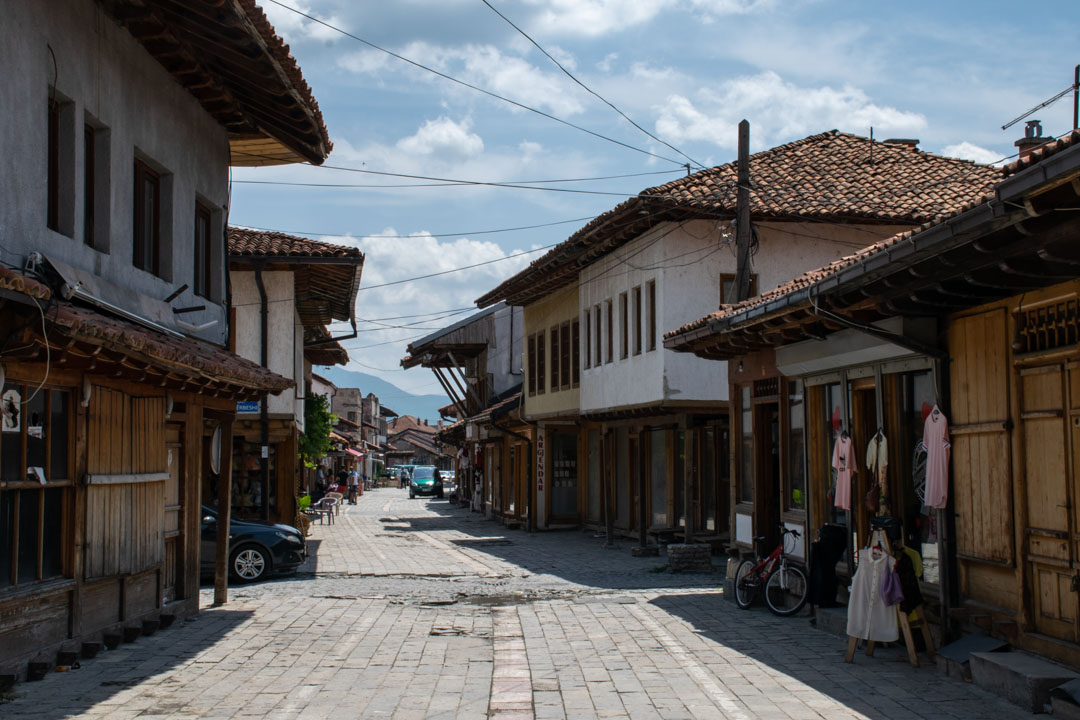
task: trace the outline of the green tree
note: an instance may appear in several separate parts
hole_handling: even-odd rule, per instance
[[[312,467],[329,452],[331,446],[330,433],[337,418],[329,409],[328,401],[324,396],[308,392],[305,401],[305,429],[299,438],[298,447],[300,457],[307,467]]]

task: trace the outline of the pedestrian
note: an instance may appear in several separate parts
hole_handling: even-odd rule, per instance
[[[358,487],[360,479],[359,474],[354,467],[349,473],[348,478],[348,500],[349,504],[356,505],[357,503]]]

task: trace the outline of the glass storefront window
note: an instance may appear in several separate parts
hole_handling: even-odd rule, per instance
[[[786,508],[793,510],[806,510],[806,475],[804,433],[805,425],[805,398],[803,382],[799,379],[787,381],[788,425],[789,429],[787,467],[788,483]]]
[[[702,518],[705,529],[709,531],[716,531],[716,493],[718,480],[716,472],[716,432],[711,428],[707,428],[702,432],[701,459]]]
[[[276,447],[272,444],[268,446],[268,458],[261,458],[261,445],[238,439],[234,442],[234,450],[232,468],[232,511],[238,518],[264,518],[277,513],[276,498],[277,475],[276,470]],[[264,476],[264,463],[268,467]]]
[[[751,386],[743,386],[740,391],[740,472],[738,480],[738,501],[748,503],[753,502],[754,472],[753,410],[751,400]]]
[[[549,474],[551,485],[552,515],[559,517],[572,517],[578,514],[577,434],[554,432],[551,436],[551,463]]]

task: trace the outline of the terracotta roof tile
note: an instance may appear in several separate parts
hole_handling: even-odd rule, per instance
[[[1026,158],[1016,160],[1003,168],[1003,176],[1010,176],[1068,148],[1075,144],[1080,143],[1080,130],[1074,130],[1058,139],[1034,149]]]
[[[0,289],[8,290],[20,293],[36,299],[48,300],[52,294],[50,289],[47,285],[25,276],[13,269],[0,267]]]
[[[350,257],[357,258],[362,262],[364,256],[358,248],[331,244],[278,232],[257,230],[230,226],[228,230],[228,249],[230,256],[275,257],[310,257],[325,258],[336,257],[343,258]]]
[[[751,211],[756,219],[808,219],[858,223],[919,224],[936,220],[989,191],[1002,174],[998,168],[926,153],[909,145],[876,141],[833,130],[750,155]],[[477,301],[482,307],[521,294],[540,284],[543,295],[573,282],[578,268],[659,223],[673,219],[700,217],[727,218],[735,214],[737,167],[735,162],[705,170],[646,190],[592,220],[571,237]]]

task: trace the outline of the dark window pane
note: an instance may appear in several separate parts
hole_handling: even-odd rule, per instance
[[[49,429],[48,424],[48,415],[46,403],[47,393],[43,390],[38,391],[30,390],[32,396],[25,406],[24,416],[27,421],[27,464],[28,472],[31,467],[42,468],[43,474],[46,463],[46,435]]]
[[[87,123],[84,127],[84,241],[87,246],[94,247],[95,211],[96,198],[95,177],[95,128]]]
[[[61,479],[69,479],[68,466],[68,403],[69,393],[60,391],[52,391],[51,396],[51,414],[50,418],[51,436],[50,456],[51,455],[50,481]]]
[[[62,488],[43,490],[45,500],[43,537],[42,578],[56,577],[63,573],[62,560],[63,514],[63,502],[66,490]]]
[[[650,447],[650,470],[651,510],[652,524],[659,527],[667,527],[666,430],[652,430],[649,435]]]
[[[40,491],[25,491],[19,491],[18,569],[18,583],[33,582],[37,577],[37,547]]]
[[[13,544],[14,516],[14,500],[16,493],[11,491],[0,491],[0,588],[11,586],[11,564]]]

